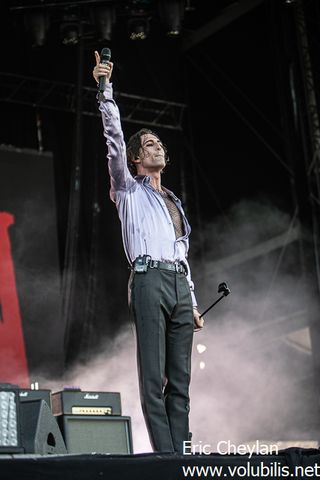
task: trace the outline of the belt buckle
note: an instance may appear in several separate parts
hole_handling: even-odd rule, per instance
[[[181,273],[181,265],[177,262],[175,262],[175,269],[176,273]]]

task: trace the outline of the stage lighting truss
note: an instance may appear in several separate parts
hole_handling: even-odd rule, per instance
[[[23,453],[23,449],[21,444],[21,440],[19,418],[19,389],[13,385],[7,384],[0,384],[0,453]]]
[[[31,38],[33,46],[37,47],[45,45],[48,32],[55,24],[59,26],[63,44],[68,45],[78,44],[80,24],[85,26],[85,37],[91,41],[93,37],[100,41],[110,41],[116,23],[126,23],[130,40],[145,40],[151,31],[150,25],[160,20],[167,35],[174,37],[181,33],[185,13],[195,9],[191,5],[191,0],[70,0],[13,0],[13,5],[9,8],[16,16],[24,19],[24,25]],[[76,22],[66,22],[65,17],[72,15],[77,17]]]
[[[76,89],[75,85],[61,82],[56,82],[18,75],[4,73],[0,73],[0,101],[27,105],[37,108],[71,112],[75,112],[76,98]],[[182,124],[183,116],[186,105],[181,103],[117,92],[115,92],[115,96],[122,114],[121,118],[123,122],[145,125],[156,128],[164,128],[174,130],[182,130]],[[97,89],[89,87],[84,87],[82,92],[83,96],[83,107],[82,114],[90,116],[100,116],[100,112],[97,107]]]

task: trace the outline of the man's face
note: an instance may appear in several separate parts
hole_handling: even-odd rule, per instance
[[[144,134],[141,138],[141,146],[139,156],[139,161],[140,161],[137,165],[140,170],[145,169],[151,171],[161,171],[165,166],[165,152],[163,146],[161,142],[155,135],[151,134]]]

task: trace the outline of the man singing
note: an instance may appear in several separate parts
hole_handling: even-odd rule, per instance
[[[191,229],[183,211],[180,200],[169,190],[161,185],[161,174],[168,160],[167,152],[158,135],[148,129],[142,129],[131,137],[125,147],[118,108],[113,98],[112,85],[109,81],[112,73],[113,63],[101,64],[99,53],[95,52],[96,65],[93,71],[93,76],[98,84],[100,76],[106,76],[106,87],[99,104],[108,151],[108,164],[111,182],[110,197],[115,202],[121,222],[124,249],[132,270],[130,278],[130,301],[137,338],[137,354],[141,403],[153,451],[183,453],[183,442],[189,440],[189,392],[193,331],[201,329],[204,323],[198,312],[190,270],[187,260],[189,234]]]

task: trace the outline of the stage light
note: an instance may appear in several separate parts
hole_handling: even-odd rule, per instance
[[[11,384],[0,384],[0,453],[16,453],[23,452],[23,449],[21,445],[19,419],[19,387]]]
[[[114,5],[106,5],[106,6],[94,8],[92,10],[92,16],[98,36],[99,41],[111,41],[113,27],[116,19],[116,13]]]
[[[181,31],[185,8],[185,0],[158,0],[158,9],[161,21],[166,31],[166,35],[173,37],[179,35]]]
[[[60,32],[61,37],[63,45],[76,45],[79,41],[79,20],[77,16],[73,14],[71,15],[65,16],[61,25]]]
[[[149,23],[149,19],[146,17],[141,17],[143,16],[139,17],[135,17],[131,18],[128,20],[128,24],[129,36],[131,40],[142,40],[146,39],[149,33],[150,28]]]
[[[24,17],[24,21],[25,27],[31,38],[33,47],[39,47],[44,45],[45,43],[47,32],[49,28],[49,17],[45,12],[41,11],[35,11],[27,13]]]

